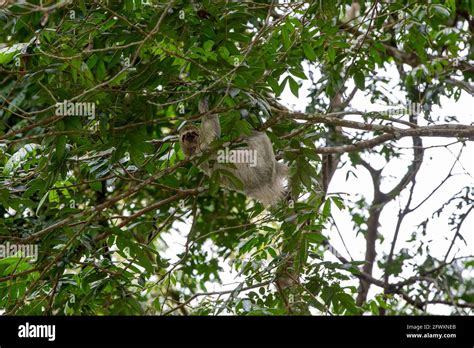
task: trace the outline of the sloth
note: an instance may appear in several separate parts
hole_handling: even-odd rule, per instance
[[[285,183],[288,173],[288,167],[284,164],[276,161],[271,141],[265,132],[251,131],[251,134],[242,138],[245,146],[239,149],[256,155],[255,162],[235,163],[231,165],[219,163],[214,155],[209,158],[215,161],[207,160],[198,166],[206,175],[211,176],[215,170],[224,170],[229,172],[243,184],[238,186],[226,177],[221,176],[221,185],[229,189],[239,191],[252,198],[256,199],[265,206],[275,206],[285,194]],[[200,128],[193,125],[185,125],[179,132],[179,139],[182,150],[186,158],[206,151],[212,142],[221,137],[221,130],[218,115],[209,113],[208,99],[204,98],[199,101],[199,111],[202,115]]]

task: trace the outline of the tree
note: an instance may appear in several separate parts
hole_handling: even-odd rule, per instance
[[[400,249],[398,239],[405,217],[414,212],[426,215],[423,204],[454,175],[453,169],[422,201],[413,201],[417,181],[430,179],[416,177],[426,157],[424,139],[434,137],[446,149],[445,137],[471,152],[474,126],[460,123],[455,116],[441,120],[431,110],[445,98],[456,100],[473,92],[473,3],[461,1],[422,3],[338,1],[337,6],[326,2],[234,1],[82,1],[2,2],[0,10],[0,98],[0,239],[5,257],[0,259],[0,307],[7,314],[275,314],[425,314],[429,303],[447,304],[453,313],[472,314],[474,298],[472,277],[461,270],[474,267],[474,258],[452,256],[453,247],[463,240],[463,224],[471,214],[474,200],[472,184],[446,199],[432,216],[456,206],[450,220],[452,239],[444,260],[432,256],[420,237],[431,233],[427,221],[422,221],[410,242],[416,252]],[[182,123],[199,121],[198,101],[209,96],[212,112],[220,115],[223,137],[213,145],[214,152],[255,128],[268,133],[278,158],[290,166],[289,194],[284,202],[270,209],[218,184],[229,172],[219,171],[209,179],[196,168],[205,157],[185,160],[175,136]],[[329,231],[335,228],[334,212],[339,209],[349,211],[355,228],[342,234],[362,233],[366,241],[365,259],[354,260],[333,248]],[[334,175],[342,167],[368,170],[373,182],[373,201],[331,193],[328,189]],[[372,102],[394,107],[383,73],[392,67],[399,71],[395,86],[406,99],[407,112],[368,112],[351,108],[354,99],[367,94]],[[386,206],[395,201],[400,203],[395,232],[387,242],[391,246],[389,254],[377,253],[377,243],[383,241],[381,213],[398,214]],[[393,186],[374,158],[388,162],[411,153],[406,170]],[[285,106],[285,88],[298,98],[303,80],[310,83],[309,103],[303,112]],[[239,283],[211,292],[210,284],[222,285],[221,269],[229,264],[239,275]],[[184,235],[183,248],[170,260],[169,237],[175,241]],[[22,246],[37,246],[37,259],[28,257],[28,250],[15,254]],[[412,139],[411,150],[397,147],[404,138]]]

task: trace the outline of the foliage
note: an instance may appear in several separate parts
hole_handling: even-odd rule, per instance
[[[450,80],[472,81],[472,69],[458,67],[472,59],[472,36],[466,20],[473,15],[472,2],[456,1],[421,3],[392,2],[361,4],[361,16],[345,24],[351,1],[338,1],[337,6],[326,2],[210,1],[79,1],[70,3],[47,1],[5,5],[0,11],[0,184],[0,242],[35,245],[40,249],[37,261],[13,256],[0,259],[0,308],[11,314],[187,314],[210,315],[225,313],[246,315],[315,313],[352,315],[386,310],[392,314],[417,312],[395,291],[386,291],[362,303],[356,303],[357,288],[351,280],[359,279],[362,260],[343,262],[327,255],[327,230],[333,226],[333,209],[350,209],[356,226],[362,233],[369,213],[367,202],[354,202],[337,195],[327,195],[320,181],[323,165],[319,147],[348,144],[333,136],[336,124],[296,121],[282,111],[277,99],[287,88],[298,98],[303,80],[312,81],[308,113],[328,114],[333,97],[346,91],[348,80],[376,102],[391,103],[382,91],[377,73],[391,64],[406,64],[398,84],[412,102],[419,102],[419,90],[424,92],[423,107],[431,123],[430,109],[443,96],[459,98],[463,86]],[[216,148],[257,128],[268,132],[279,158],[291,166],[290,192],[295,201],[269,209],[219,185],[223,172],[208,178],[197,169],[197,161],[186,161],[174,136],[182,123],[199,121],[198,100],[209,95],[212,109],[220,115],[223,136]],[[456,271],[456,262],[439,269],[455,290],[455,298],[471,304],[474,296]],[[289,289],[277,289],[274,277],[289,261],[298,274],[298,283]],[[391,275],[397,277],[403,264],[414,256],[409,251],[379,265]],[[213,285],[222,285],[221,272],[229,267],[239,274],[238,282],[216,294],[208,293]],[[391,141],[368,150],[391,159],[401,155]],[[416,266],[415,275],[444,264],[427,256],[425,264]],[[360,164],[362,149],[343,158],[352,167]],[[378,114],[365,114],[366,124],[388,124]],[[349,143],[367,140],[367,129],[353,133]],[[175,255],[169,241],[185,240]],[[448,292],[442,292],[439,299],[450,301]],[[420,290],[419,302],[429,297]]]

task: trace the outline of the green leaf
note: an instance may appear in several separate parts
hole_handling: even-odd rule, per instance
[[[298,83],[290,76],[289,75],[288,79],[290,87],[291,92],[297,97],[298,97],[299,87]]]
[[[365,77],[363,73],[364,72],[358,71],[354,74],[354,80],[356,87],[360,89],[361,90],[365,90]]]
[[[0,48],[0,64],[4,64],[8,63],[13,60],[13,59],[17,53],[26,48],[28,44],[24,43],[18,43],[8,47],[6,47]]]
[[[303,267],[306,263],[308,256],[308,241],[306,238],[302,238],[301,243],[299,247],[300,248],[299,253],[299,261],[300,263],[298,268]]]
[[[218,50],[218,52],[222,58],[224,58],[226,61],[229,57],[230,53],[228,49],[224,46],[220,46]]]
[[[432,4],[430,8],[434,10],[437,13],[444,17],[450,17],[451,15],[451,13],[448,8],[439,4]]]
[[[289,49],[291,45],[290,41],[289,34],[288,30],[286,26],[282,26],[281,30],[281,34],[283,46],[285,50],[287,50]]]
[[[32,143],[31,144],[27,144],[22,147],[12,155],[5,165],[4,168],[3,173],[4,175],[8,175],[10,174],[22,164],[20,163],[30,156],[33,152],[34,153],[36,149],[40,148],[40,145]]]
[[[332,63],[334,63],[336,58],[336,52],[335,50],[331,45],[328,49],[327,53],[328,55],[329,61]]]
[[[220,175],[219,171],[214,171],[210,179],[209,188],[210,193],[213,195],[214,195],[218,192],[220,185]]]
[[[92,181],[94,182],[90,182],[89,185],[94,191],[98,192],[102,192],[102,182],[98,181]]]
[[[212,48],[214,44],[214,41],[210,40],[206,41],[203,45],[203,49],[206,51],[212,51]]]
[[[326,240],[328,239],[323,235],[320,233],[305,233],[305,238],[311,243],[320,244]]]
[[[345,208],[345,206],[343,200],[339,197],[331,197],[332,202],[334,202],[337,207],[341,210],[344,210]]]
[[[49,203],[58,203],[60,202],[59,195],[57,191],[58,190],[53,189],[49,191],[48,199]]]
[[[307,77],[304,72],[302,68],[302,67],[299,66],[292,69],[290,69],[290,73],[299,78],[305,80],[307,79]]]
[[[271,257],[275,259],[278,256],[276,251],[274,251],[276,250],[270,247],[269,247],[266,249],[268,253],[269,253]]]
[[[96,72],[97,76],[97,80],[101,81],[104,80],[104,79],[106,75],[106,70],[104,62],[102,59],[100,59],[97,64]]]
[[[66,136],[62,135],[57,138],[56,147],[56,155],[58,159],[62,159],[64,157],[66,148]]]
[[[48,197],[49,196],[49,192],[46,192],[43,196],[38,204],[36,211],[36,215],[39,216],[39,214],[38,214],[42,206]]]
[[[325,201],[323,208],[322,214],[325,219],[326,219],[330,216],[331,208],[331,203],[329,199]]]
[[[315,61],[316,59],[316,55],[312,47],[307,43],[303,43],[302,45],[304,53],[307,59],[311,61]]]
[[[270,75],[267,79],[267,82],[274,92],[276,96],[279,96],[281,94],[282,90],[282,89],[278,83],[278,81],[272,77]]]

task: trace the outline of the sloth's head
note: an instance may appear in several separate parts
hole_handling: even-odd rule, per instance
[[[181,146],[182,150],[186,157],[194,155],[199,148],[199,144],[200,130],[196,126],[190,125],[185,125],[179,132],[179,139]]]

